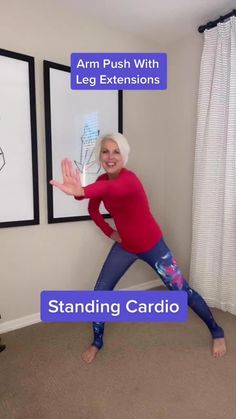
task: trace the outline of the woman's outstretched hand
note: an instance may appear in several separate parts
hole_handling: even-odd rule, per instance
[[[63,183],[61,183],[55,180],[51,180],[50,183],[51,185],[56,187],[63,192],[69,195],[76,196],[84,196],[84,191],[82,187],[80,178],[80,174],[79,170],[74,168],[73,164],[70,160],[66,159],[63,159],[61,163],[61,167],[63,179]]]

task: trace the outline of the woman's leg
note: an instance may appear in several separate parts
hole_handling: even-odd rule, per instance
[[[187,292],[188,298],[188,304],[191,308],[204,322],[208,328],[214,340],[224,338],[224,331],[215,321],[211,312],[207,304],[204,300],[195,290],[190,287],[188,283],[184,278],[171,252],[165,243],[163,239],[147,253],[139,255],[140,258],[148,263],[160,276],[167,288],[171,290],[183,290]]]
[[[105,261],[97,281],[94,289],[95,291],[108,290],[113,290],[116,285],[121,278],[125,273],[130,266],[138,259],[137,255],[130,253],[126,251],[121,247],[119,243],[115,243],[112,247]],[[91,362],[95,356],[98,350],[102,348],[103,344],[104,322],[93,322],[93,332],[94,338],[91,346],[83,355],[83,359],[87,362]]]

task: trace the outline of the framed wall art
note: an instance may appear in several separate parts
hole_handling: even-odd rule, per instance
[[[113,91],[71,90],[70,85],[70,67],[54,63],[48,61],[44,61],[45,118],[46,138],[47,182],[48,214],[48,223],[54,223],[72,221],[85,220],[90,219],[87,209],[87,200],[76,201],[50,185],[49,182],[52,178],[58,180],[62,179],[61,172],[61,159],[68,158],[73,161],[76,167],[80,169],[82,180],[82,185],[85,186],[95,181],[98,176],[102,173],[102,169],[95,160],[94,149],[97,139],[102,135],[114,132],[122,132],[122,91]],[[99,210],[105,216],[108,214],[102,205]]]
[[[12,227],[39,224],[38,176],[37,143],[36,120],[35,93],[35,82],[34,59],[33,57],[18,53],[0,49],[0,227]]]

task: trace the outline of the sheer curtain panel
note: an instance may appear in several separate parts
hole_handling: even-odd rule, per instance
[[[193,229],[190,276],[191,285],[202,294],[210,306],[218,308],[236,314],[236,21],[234,16],[227,21],[219,24],[214,28],[204,32],[204,44],[201,62],[198,105],[198,113],[193,192]]]

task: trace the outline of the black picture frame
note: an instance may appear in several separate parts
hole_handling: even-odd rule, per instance
[[[0,228],[34,225],[39,224],[39,207],[38,174],[37,137],[36,119],[35,74],[34,57],[0,48],[0,192],[1,196],[0,215]]]
[[[61,179],[61,160],[66,157],[74,160],[78,168],[85,167],[86,158],[91,171],[86,171],[86,184],[92,183],[98,176],[101,172],[93,159],[94,157],[91,144],[94,145],[97,138],[101,135],[111,132],[123,132],[123,92],[118,90],[116,91],[73,91],[70,87],[70,67],[49,61],[44,60],[44,86],[45,120],[46,153],[47,173],[47,196],[48,224],[55,223],[78,221],[91,219],[87,211],[87,200],[77,201],[72,198],[67,196],[49,184],[50,179]],[[105,218],[110,217],[104,207],[99,210]]]

